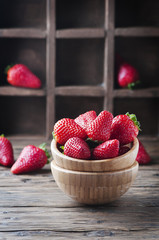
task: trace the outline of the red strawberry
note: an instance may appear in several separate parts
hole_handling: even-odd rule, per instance
[[[131,149],[127,146],[121,146],[119,150],[119,155],[122,155],[129,151]]]
[[[102,159],[113,158],[117,156],[118,156],[119,150],[119,141],[116,139],[112,140],[109,140],[99,145],[95,148],[94,149],[92,153],[93,159]]]
[[[7,67],[6,71],[7,73],[7,79],[8,83],[14,86],[20,87],[33,88],[39,88],[41,87],[41,83],[40,79],[31,72],[25,65],[21,64],[17,64],[12,67]]]
[[[113,120],[111,128],[111,134],[110,138],[113,139],[117,139],[119,140],[121,145],[124,145],[129,143],[133,141],[137,136],[140,129],[140,123],[138,122],[136,117],[135,114],[130,114],[128,113],[124,115],[117,115]]]
[[[95,111],[89,111],[85,113],[78,116],[75,120],[75,122],[79,125],[85,130],[86,130],[88,126],[97,116]]]
[[[87,127],[86,132],[89,138],[93,140],[104,141],[108,140],[110,137],[111,123],[112,125],[113,116],[110,112],[106,111],[102,111],[91,124]]]
[[[78,137],[75,137],[71,138],[65,143],[64,148],[64,154],[68,156],[73,158],[84,159],[90,159],[91,153],[91,152],[86,142],[82,139]]]
[[[5,139],[4,135],[1,135],[0,138],[0,164],[6,166],[10,167],[11,166],[12,166],[14,162],[13,151],[12,145],[10,141],[6,138]]]
[[[130,89],[131,89],[136,86],[139,82],[139,75],[137,70],[132,66],[126,63],[124,63],[119,67],[118,76],[118,82],[119,86],[123,88],[126,87]]]
[[[85,139],[87,136],[85,130],[80,126],[72,119],[66,118],[64,118],[55,123],[54,128],[54,135],[55,139],[59,144],[64,145],[69,138],[74,137],[79,137],[83,139]]]
[[[149,155],[143,145],[139,139],[139,150],[137,155],[136,162],[137,160],[139,164],[148,164],[151,160],[150,156]]]
[[[17,160],[14,164],[11,169],[11,172],[15,174],[19,174],[23,173],[30,172],[40,169],[47,163],[47,159],[50,157],[48,152],[45,148],[46,144],[42,144],[38,147],[31,145],[24,147]]]

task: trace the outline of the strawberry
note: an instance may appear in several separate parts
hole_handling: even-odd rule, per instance
[[[94,148],[92,153],[93,159],[102,159],[113,158],[117,156],[118,156],[119,152],[119,141],[116,139],[112,140],[105,141],[104,143],[103,143],[99,145],[95,148]]]
[[[6,69],[7,75],[7,79],[8,83],[14,86],[20,87],[31,88],[39,88],[41,87],[41,83],[40,79],[31,72],[25,65],[21,64],[17,64],[11,67],[8,66]]]
[[[95,111],[89,111],[85,113],[78,116],[75,120],[75,122],[79,125],[85,130],[86,130],[88,126],[97,116]]]
[[[120,65],[118,72],[118,83],[120,87],[125,88],[133,89],[138,83],[139,85],[139,76],[138,72],[134,67],[127,63],[124,63]]]
[[[151,160],[150,156],[149,155],[143,145],[139,139],[139,150],[137,155],[136,162],[137,160],[139,164],[148,164]]]
[[[121,146],[119,150],[119,155],[122,155],[129,151],[131,149],[127,146]]]
[[[35,171],[42,168],[47,162],[48,158],[50,157],[48,152],[45,147],[47,145],[44,143],[37,147],[33,145],[29,145],[25,147],[24,147],[17,160],[14,164],[11,169],[11,172],[14,174],[18,174]]]
[[[12,145],[10,141],[6,138],[5,139],[4,135],[1,135],[0,138],[0,164],[6,166],[10,167],[11,166],[12,166],[14,162],[13,151]]]
[[[55,139],[59,144],[64,145],[69,138],[74,137],[79,137],[83,139],[85,139],[87,136],[85,130],[80,126],[72,119],[68,118],[64,118],[55,123],[54,127],[54,131],[53,134]]]
[[[95,120],[90,123],[86,130],[86,132],[88,136],[90,139],[99,141],[103,141],[103,142],[109,139],[110,137],[111,123],[112,125],[113,116],[110,112],[106,111],[102,111],[96,118]]]
[[[74,137],[69,139],[68,139],[64,146],[64,154],[68,156],[73,158],[84,159],[90,159],[91,155],[91,152],[86,142],[82,139],[78,137]]]
[[[140,123],[138,122],[136,117],[135,114],[131,114],[127,113],[124,115],[117,115],[113,120],[111,128],[111,134],[110,139],[117,139],[119,140],[121,145],[124,145],[129,143],[133,141],[137,136],[139,132],[140,128]]]

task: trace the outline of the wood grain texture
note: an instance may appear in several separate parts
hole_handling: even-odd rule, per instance
[[[21,88],[10,86],[1,86],[0,89],[0,96],[45,96],[46,94],[46,90],[44,89],[38,89],[34,90],[36,89]]]
[[[158,37],[159,35],[159,28],[157,27],[130,27],[128,28],[116,28],[115,31],[115,36],[124,37]]]
[[[56,33],[56,38],[63,38],[67,39],[68,37],[68,39],[73,38],[104,38],[104,37],[106,34],[104,30],[105,29],[99,28],[85,28],[81,29],[82,28],[78,29],[71,29],[57,30]]]
[[[134,181],[136,177],[138,170],[138,163],[136,162],[129,168],[117,171],[107,172],[89,172],[73,171],[58,167],[54,161],[52,161],[51,166],[52,173],[59,188],[67,195],[80,203],[96,205],[99,205],[111,202],[117,199],[125,193],[130,187]]]
[[[63,86],[59,87],[61,86],[55,88],[55,94],[61,96],[96,96],[101,97],[105,95],[104,90],[105,89],[101,86]]]
[[[51,149],[53,157],[54,160],[57,166],[70,170],[86,172],[107,172],[120,170],[125,169],[131,167],[134,163],[135,162],[138,151],[139,144],[137,139],[135,139],[130,151],[129,150],[126,154],[116,157],[117,158],[98,160],[84,160],[72,158],[67,156],[63,154],[58,150],[56,141],[54,139],[51,144]]]
[[[55,12],[56,6],[56,1],[54,0],[48,0],[46,1],[47,19],[47,31],[46,50],[46,83],[47,87],[46,104],[46,137],[48,140],[51,136],[52,130],[52,126],[55,122],[55,96],[54,92],[55,86],[55,66],[56,56],[55,52],[56,44],[55,38],[56,20],[56,10]]]
[[[41,29],[33,28],[15,28],[13,29],[0,29],[0,38],[4,37],[7,38],[34,38],[45,39],[46,37],[46,31]]]
[[[35,240],[50,239],[104,239],[108,239],[127,240],[128,238],[132,240],[141,239],[158,239],[159,229],[159,221],[158,217],[159,213],[159,197],[158,193],[159,189],[158,173],[159,169],[159,159],[153,162],[149,165],[139,167],[139,171],[135,181],[131,187],[122,197],[115,201],[106,205],[100,206],[86,206],[75,201],[65,195],[57,186],[51,173],[50,164],[39,171],[35,173],[19,175],[13,175],[8,168],[0,166],[0,218],[0,239],[5,240],[27,240],[31,239]],[[44,140],[34,138],[30,140],[12,140],[15,158],[16,159],[24,146],[30,143],[37,145]],[[47,140],[47,147],[50,152],[50,142]]]
[[[139,98],[145,98],[143,97],[150,98],[154,98],[159,97],[159,87],[151,87],[153,88],[141,89],[143,88],[134,90],[123,89],[119,89],[113,90],[113,96],[116,97],[125,97],[132,98],[130,97]]]

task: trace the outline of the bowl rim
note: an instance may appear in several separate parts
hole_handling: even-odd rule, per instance
[[[61,167],[56,164],[55,160],[52,160],[51,163],[51,169],[53,168],[57,170],[58,171],[68,174],[87,175],[92,175],[96,176],[103,175],[101,176],[105,175],[120,174],[128,172],[134,170],[136,167],[138,170],[139,166],[139,165],[137,161],[135,161],[133,165],[127,168],[119,170],[111,171],[95,172],[89,172],[81,171],[66,169]]]
[[[133,152],[135,148],[139,146],[139,143],[137,138],[136,137],[132,143],[132,146],[130,150],[127,152],[119,156],[113,158],[103,159],[97,160],[89,159],[91,160],[79,159],[70,157],[65,155],[59,151],[57,147],[57,143],[55,139],[54,138],[51,142],[51,150],[57,155],[61,158],[66,159],[72,161],[76,161],[76,162],[78,161],[82,163],[82,162],[84,163],[88,162],[89,164],[92,160],[93,163],[97,163],[110,162],[114,160],[114,159],[116,160],[120,159],[125,158],[126,154],[128,156]]]

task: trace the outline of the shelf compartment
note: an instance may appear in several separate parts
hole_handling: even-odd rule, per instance
[[[159,97],[159,87],[154,88],[140,89],[131,90],[127,89],[123,89],[117,90],[117,89],[113,91],[113,96],[115,97],[122,98],[126,97],[131,98],[137,97],[135,98],[144,98],[142,97],[148,98]]]
[[[138,71],[140,76],[140,80],[143,88],[150,88],[159,87],[159,80],[158,82],[159,70],[158,66],[159,58],[159,38],[151,37],[152,38],[146,37],[144,38],[140,37],[134,38],[136,37],[130,37],[132,38],[126,37],[124,38],[120,37],[116,37],[115,46],[115,52],[119,54],[124,60],[135,67]],[[117,76],[115,76],[115,80],[114,82],[115,88],[119,88],[118,84],[117,83]]]
[[[56,33],[56,38],[58,39],[62,38],[66,39],[75,38],[104,38],[106,34],[104,29],[100,28],[83,28],[81,29],[69,29],[57,30]]]
[[[96,0],[86,0],[88,1],[83,0],[79,1],[70,0],[64,1],[66,0],[59,0],[57,1],[56,2],[56,27],[57,29],[76,28],[93,28],[104,27],[104,21],[105,1],[103,0],[100,1]]]
[[[140,132],[139,136],[152,136],[157,137],[158,135],[158,113],[159,99],[153,98],[129,98],[125,97],[127,98],[115,98],[114,101],[114,116],[118,115],[119,114],[124,114],[127,112],[136,114],[138,121],[140,122],[142,131]]]
[[[0,96],[38,96],[36,97],[46,96],[46,90],[44,89],[34,89],[22,88],[10,86],[1,86],[0,89]]]
[[[115,27],[126,27],[145,26],[159,26],[159,13],[158,15],[159,9],[159,1],[157,0],[155,0],[152,2],[148,0],[139,0],[141,1],[136,0],[132,1],[122,0],[120,1],[116,0],[115,3]]]
[[[58,121],[60,119],[68,117],[69,118],[75,118],[79,115],[87,111],[94,110],[99,114],[103,109],[103,98],[101,97],[83,97],[75,96],[77,97],[61,96],[56,96],[56,121]]]
[[[45,39],[46,37],[46,30],[44,30],[33,28],[15,28],[13,29],[0,29],[0,38],[30,38]]]
[[[159,37],[159,27],[128,27],[126,28],[116,28],[115,31],[115,36],[122,37]]]
[[[60,87],[56,87],[55,90],[55,94],[59,96],[90,96],[88,97],[93,96],[91,97],[95,96],[97,97],[99,96],[103,96],[105,95],[105,91],[103,87],[101,86],[62,86]]]
[[[1,132],[5,134],[6,135],[45,135],[45,129],[46,119],[45,121],[46,102],[45,97],[38,97],[40,98],[32,97],[8,97],[2,96],[0,97],[1,107],[1,112],[3,116],[1,119]]]
[[[77,40],[69,39],[61,39],[57,40],[56,47],[56,86],[88,85],[99,85],[103,82],[103,78],[104,46],[104,39],[75,39]]]
[[[1,38],[0,41],[0,50],[1,54],[0,63],[0,73],[1,85],[7,85],[6,76],[4,73],[4,70],[8,65],[12,64],[21,63],[26,65],[33,73],[39,77],[42,82],[43,87],[45,86],[46,78],[46,41],[43,39],[21,39],[13,38],[15,39],[5,38],[6,39]]]
[[[1,1],[0,6],[0,28],[35,28],[41,28],[45,29],[46,27],[46,0],[39,0],[41,1],[33,0],[29,0],[25,1],[17,0],[12,1],[8,0],[4,0],[6,1]]]

